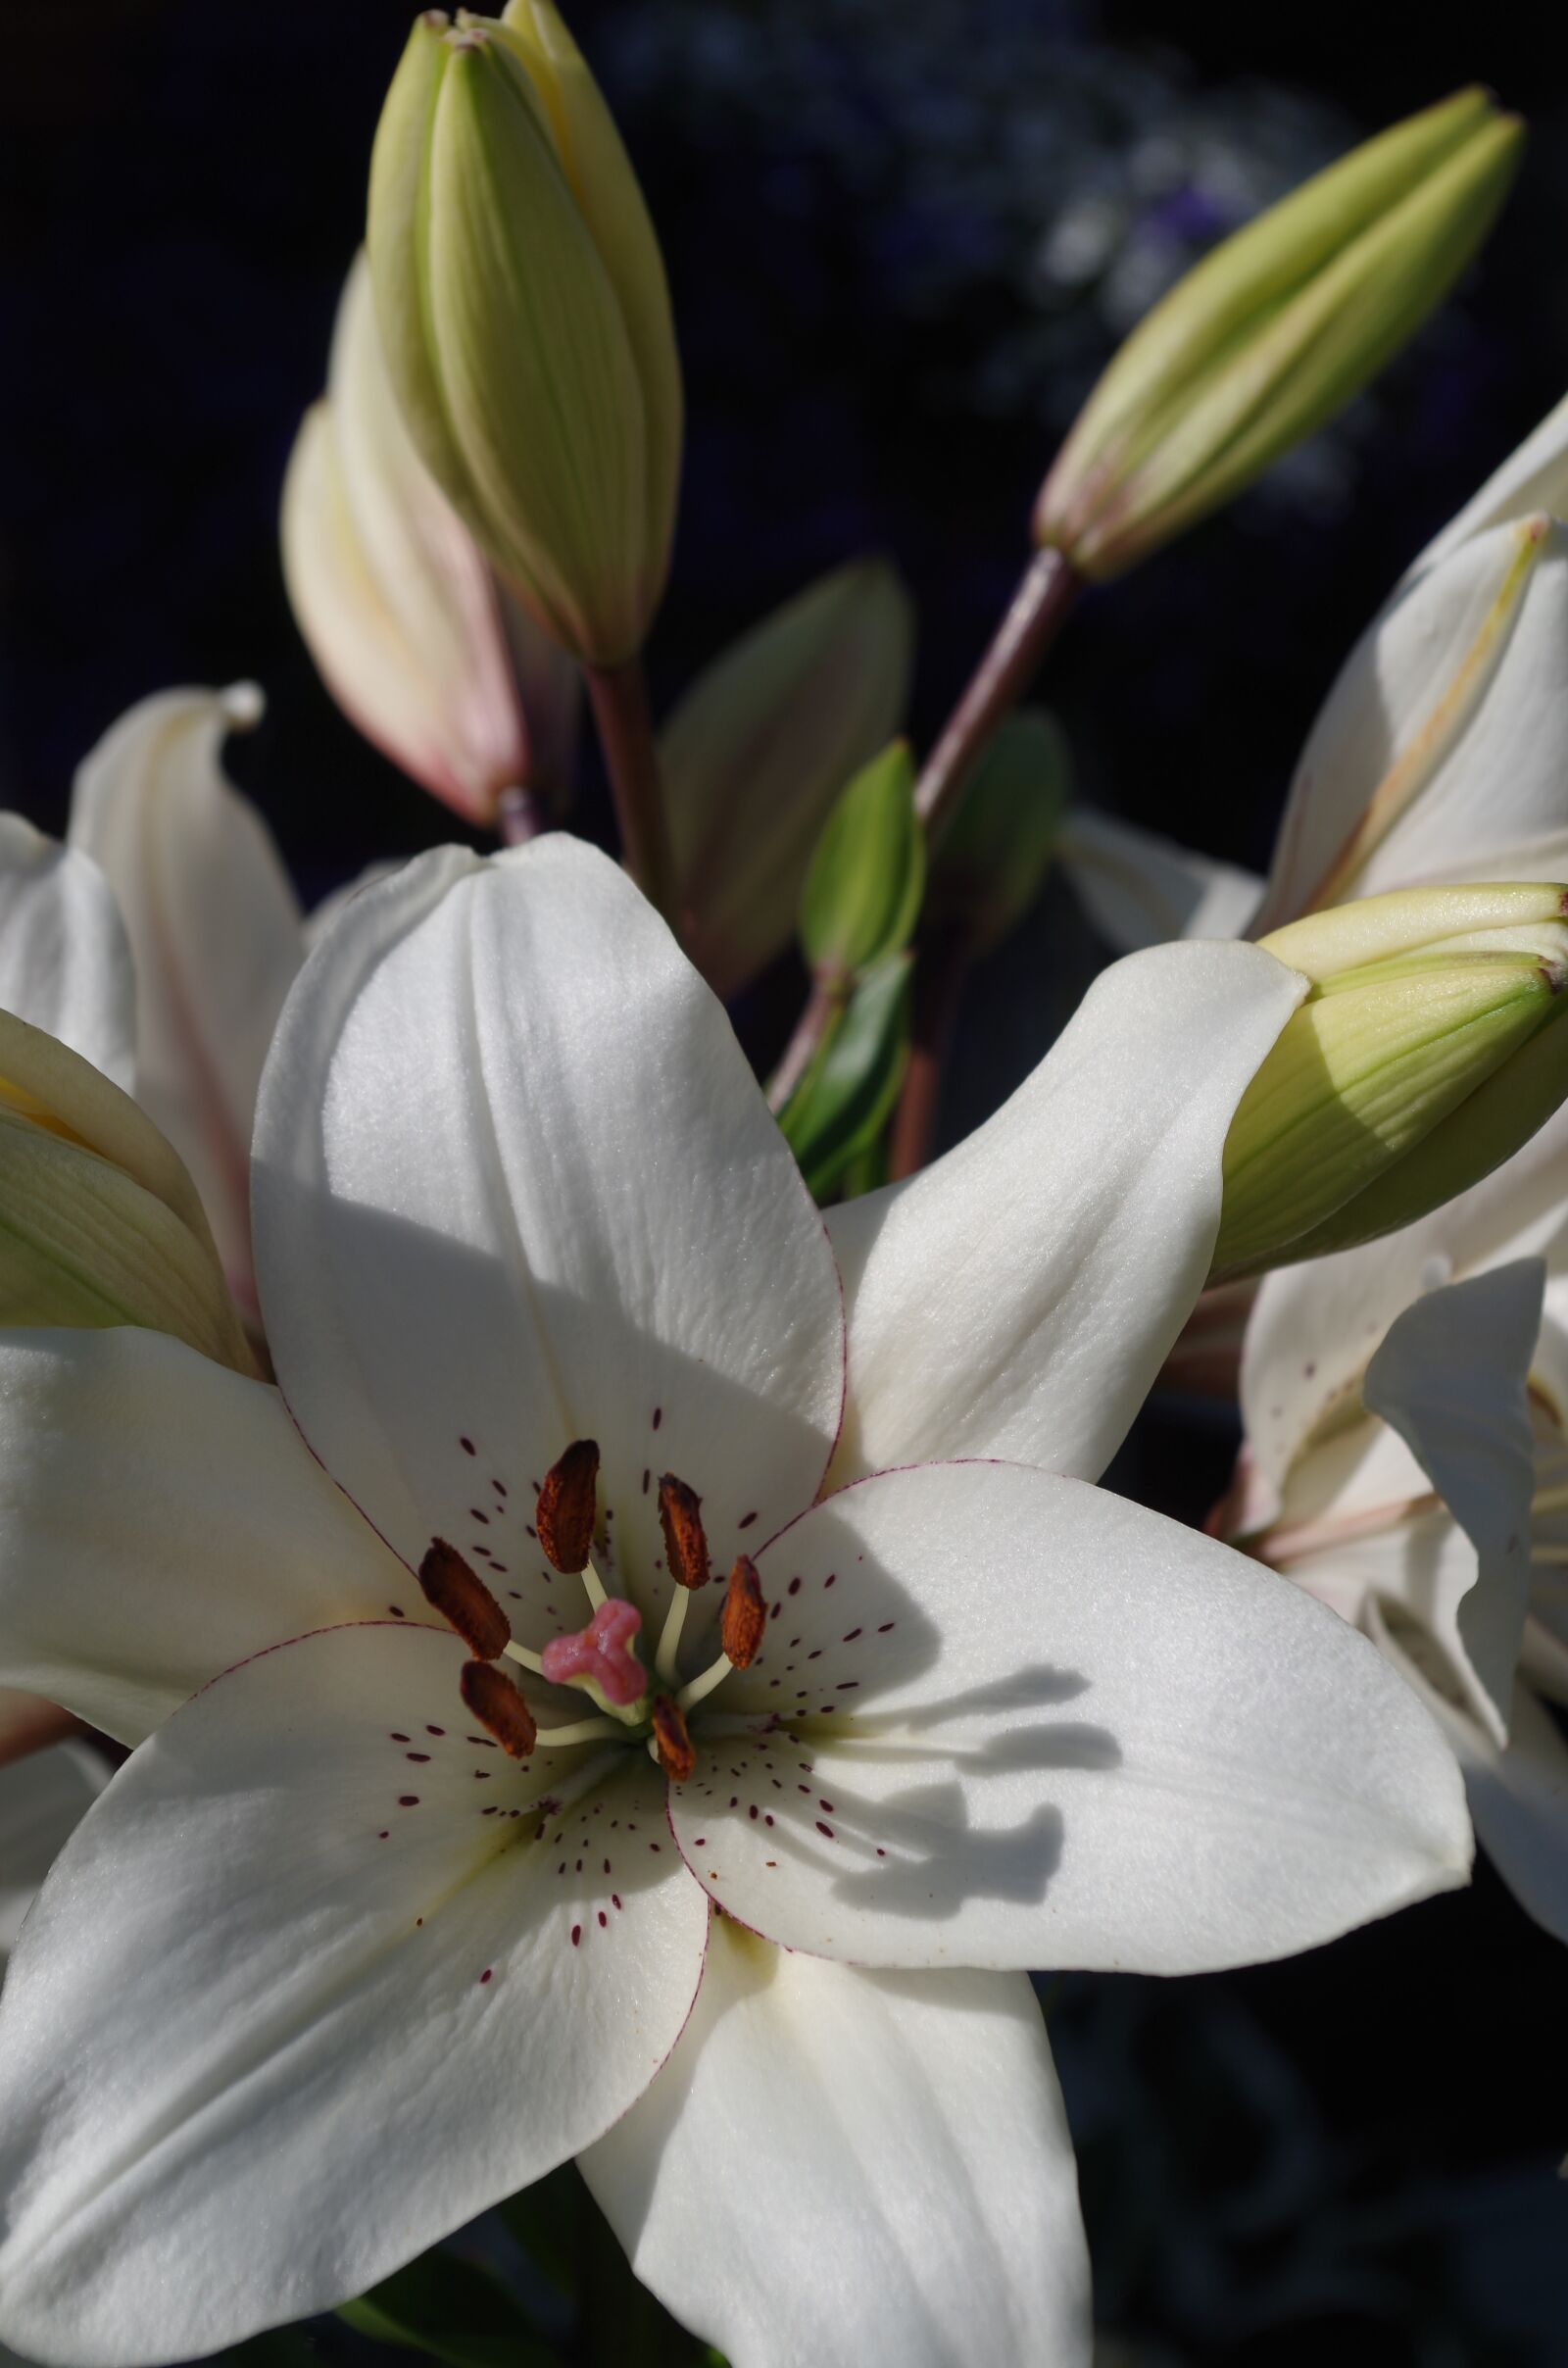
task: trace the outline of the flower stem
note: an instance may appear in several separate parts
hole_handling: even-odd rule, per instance
[[[639,887],[679,936],[674,866],[662,797],[650,711],[641,662],[636,658],[614,667],[585,667],[585,676],[612,794],[626,865]]]
[[[791,1038],[767,1086],[766,1097],[768,1108],[776,1114],[781,1111],[804,1075],[843,999],[841,990],[820,978],[814,978]]]
[[[904,1180],[924,1165],[930,1155],[940,1104],[942,1084],[969,964],[969,948],[961,932],[950,930],[932,938],[923,949],[917,974],[910,1054],[894,1117],[889,1142],[889,1174],[892,1181]]]
[[[1034,553],[1007,609],[919,776],[914,793],[916,810],[933,847],[952,819],[968,777],[1000,722],[1020,698],[1076,601],[1083,582],[1062,553],[1049,546]]]

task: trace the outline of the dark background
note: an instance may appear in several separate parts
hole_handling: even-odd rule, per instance
[[[1423,541],[1568,384],[1568,50],[1548,10],[1439,8],[1023,5],[1021,0],[583,0],[571,20],[620,118],[665,242],[687,372],[691,429],[674,584],[649,657],[659,706],[739,626],[849,552],[885,549],[913,584],[923,622],[914,732],[930,738],[1022,562],[1028,505],[1053,447],[1118,334],[1193,254],[1357,136],[1468,79],[1487,78],[1534,128],[1522,180],[1479,269],[1411,353],[1337,425],[1228,513],[1080,613],[1043,686],[1070,728],[1082,796],[1216,852],[1262,863],[1296,750],[1346,647]],[[0,8],[0,270],[7,361],[0,378],[0,798],[58,828],[75,761],[131,700],[174,682],[258,678],[269,719],[231,754],[312,901],[370,858],[452,836],[451,822],[337,717],[291,627],[275,555],[277,488],[298,417],[319,388],[335,297],[361,228],[369,136],[412,12],[404,0],[324,0],[312,12],[170,0],[79,0],[69,9]],[[1551,2175],[1568,2143],[1567,1962],[1482,1870],[1475,1888],[1288,1966],[1185,1985],[1064,1984],[1052,2010],[1081,2151],[1110,2363],[1568,2363],[1568,2194]],[[1054,889],[974,994],[948,1130],[970,1124],[1038,1055],[1099,955],[1064,892]],[[1155,1405],[1125,1471],[1127,1486],[1194,1518],[1220,1487],[1233,1442],[1227,1426]],[[784,974],[742,1014],[760,1052],[786,1022],[795,984]]]

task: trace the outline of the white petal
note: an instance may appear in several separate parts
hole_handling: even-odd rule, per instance
[[[1425,1292],[1456,1278],[1546,1250],[1563,1223],[1568,1118],[1566,1106],[1522,1150],[1485,1180],[1416,1224],[1365,1247],[1271,1273],[1261,1281],[1243,1353],[1240,1396],[1247,1435],[1261,1473],[1278,1488],[1311,1432],[1358,1393],[1364,1367],[1396,1315]]]
[[[524,1531],[534,1484],[575,1437],[597,1438],[615,1553],[647,1573],[661,1552],[653,1483],[667,1468],[699,1492],[717,1567],[812,1499],[831,1450],[842,1399],[842,1319],[837,1276],[821,1224],[718,1006],[616,865],[560,834],[485,863],[455,849],[420,860],[354,900],[312,960],[287,1010],[263,1092],[257,1138],[257,1239],[270,1338],[284,1394],[318,1455],[397,1548],[416,1562],[433,1533],[508,1571],[539,1559]]]
[[[1088,809],[1076,809],[1069,817],[1054,852],[1100,932],[1118,953],[1128,953],[1177,938],[1228,938],[1246,935],[1265,885],[1255,874],[1185,849],[1172,840]]]
[[[258,719],[261,698],[251,685],[224,692],[175,691],[145,700],[120,719],[77,769],[69,841],[99,863],[118,898],[129,936],[137,980],[136,1096],[190,1167],[236,1295],[250,1303],[249,1153],[256,1088],[272,1028],[304,951],[298,905],[270,836],[254,808],[227,784],[218,754],[224,734]]]
[[[672,2057],[646,2096],[579,2163],[640,2277],[680,2320],[744,2368],[950,2368],[960,2360],[1029,2363],[1069,2368],[1090,2358],[1089,2277],[1070,2141],[1038,2003],[1022,1976],[870,1974],[777,1949],[723,1918],[715,1919],[698,2003]]]
[[[847,1204],[828,1217],[850,1306],[849,1399],[836,1477],[915,1459],[976,1453],[1018,1456],[1065,1473],[1094,1478],[1113,1455],[1194,1305],[1208,1269],[1221,1208],[1221,1152],[1236,1105],[1303,991],[1298,976],[1250,946],[1188,945],[1134,955],[1102,974],[1052,1052],[1002,1110],[956,1150],[908,1182]]]
[[[1507,1749],[1478,1749],[1479,1737],[1457,1746],[1479,1842],[1525,1911],[1559,1941],[1568,1942],[1568,1747],[1550,1713],[1528,1689],[1521,1687],[1512,1699]]]
[[[1290,919],[1324,892],[1332,903],[1416,883],[1556,878],[1568,864],[1568,808],[1562,785],[1568,755],[1568,528],[1540,518],[1496,526],[1462,543],[1397,594],[1357,644],[1336,683],[1301,755],[1282,828],[1259,929]],[[1347,849],[1376,792],[1395,817],[1379,841],[1345,869]]]
[[[1543,1261],[1530,1258],[1420,1298],[1396,1321],[1366,1370],[1364,1405],[1394,1427],[1413,1451],[1469,1543],[1468,1570],[1457,1593],[1446,1583],[1421,1608],[1442,1645],[1468,1679],[1472,1705],[1498,1745],[1504,1741],[1531,1583],[1531,1513],[1536,1456],[1526,1391],[1541,1319],[1544,1273]]]
[[[34,1906],[0,1999],[0,2335],[29,2354],[81,2367],[191,2357],[344,2300],[601,2134],[638,2097],[674,2045],[700,1981],[708,1912],[663,1835],[658,1853],[642,1846],[660,1805],[652,1768],[635,1751],[538,1837],[544,1777],[470,1740],[457,1686],[465,1649],[447,1633],[389,1625],[333,1630],[260,1655],[199,1696],[136,1753],[78,1830]]]
[[[0,1007],[67,1044],[125,1091],[131,1087],[133,1069],[134,986],[129,948],[112,891],[95,863],[45,836],[20,815],[0,813]]]
[[[8,1680],[55,1699],[122,1741],[135,1742],[227,1664],[291,1635],[337,1620],[388,1616],[394,1604],[411,1619],[428,1616],[414,1580],[335,1488],[304,1446],[272,1388],[232,1374],[166,1336],[127,1328],[101,1332],[27,1330],[0,1334],[0,1669]]]
[[[671,1820],[693,1872],[739,1920],[784,1945],[867,1964],[1120,1967],[1171,1973],[1268,1958],[1301,1949],[1466,1878],[1470,1842],[1456,1767],[1433,1722],[1366,1642],[1287,1582],[1225,1548],[1102,1491],[1014,1465],[923,1466],[867,1480],[813,1508],[758,1558],[770,1611],[762,1653],[712,1697],[715,1711],[769,1711],[788,1725],[701,1742],[694,1778],[671,1792]]]
[[[0,1769],[0,1974],[36,1892],[60,1850],[107,1781],[109,1770],[98,1754],[74,1744],[61,1744]]]
[[[1542,510],[1560,518],[1568,513],[1568,399],[1566,395],[1498,468],[1419,557],[1408,572],[1411,577],[1423,574],[1458,545],[1499,523]]]
[[[1568,1746],[1549,1712],[1523,1683],[1515,1689],[1509,1710],[1507,1747],[1500,1750],[1457,1698],[1450,1670],[1427,1656],[1421,1632],[1385,1620],[1377,1603],[1370,1605],[1368,1625],[1380,1648],[1444,1728],[1462,1767],[1477,1839],[1525,1911],[1555,1937],[1568,1943]]]

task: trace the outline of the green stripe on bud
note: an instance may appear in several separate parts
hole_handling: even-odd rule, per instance
[[[914,767],[907,742],[899,739],[859,771],[836,803],[812,858],[801,905],[801,943],[807,965],[815,977],[831,985],[845,983],[906,946],[919,913],[925,879],[925,840],[913,808]]]
[[[378,324],[393,388],[423,460],[481,546],[563,644],[594,666],[616,666],[636,653],[663,590],[682,450],[680,375],[662,266],[646,208],[611,117],[575,46],[547,0],[514,0],[501,21],[427,12],[416,25],[383,110],[372,156],[368,239]]]
[[[1122,345],[1091,396],[1042,489],[1035,516],[1036,542],[1060,548],[1080,573],[1100,580],[1116,574],[1235,495],[1342,408],[1389,362],[1441,301],[1488,232],[1517,168],[1522,126],[1476,87],[1407,120],[1340,160],[1219,246],[1177,284]]]
[[[209,1357],[247,1374],[256,1370],[195,1192],[177,1156],[133,1102],[68,1047],[11,1014],[0,1012],[0,1323],[96,1328],[130,1324],[171,1333]]]
[[[1263,948],[1307,977],[1311,988],[1239,1104],[1223,1152],[1224,1205],[1210,1280],[1231,1280],[1376,1238],[1413,1221],[1480,1179],[1521,1147],[1568,1094],[1568,892],[1559,886],[1499,886],[1400,892],[1313,915],[1260,940]]]

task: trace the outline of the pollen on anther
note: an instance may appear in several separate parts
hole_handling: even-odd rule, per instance
[[[585,1439],[573,1442],[546,1474],[536,1505],[537,1537],[548,1561],[564,1576],[581,1572],[588,1565],[592,1545],[600,1453],[597,1441]]]
[[[710,1575],[709,1550],[701,1514],[701,1500],[691,1487],[671,1473],[664,1473],[659,1481],[658,1509],[669,1572],[673,1582],[690,1591],[706,1585]]]
[[[510,1622],[498,1602],[462,1554],[442,1539],[433,1538],[420,1563],[416,1577],[427,1602],[443,1616],[476,1657],[486,1662],[497,1659],[511,1640]]]
[[[744,1554],[737,1558],[731,1573],[720,1622],[720,1644],[727,1658],[737,1668],[749,1667],[757,1654],[762,1637],[767,1611],[755,1565]]]
[[[525,1702],[514,1683],[489,1661],[474,1659],[465,1664],[459,1683],[465,1704],[477,1716],[511,1758],[525,1759],[533,1751],[537,1738],[537,1725]]]

